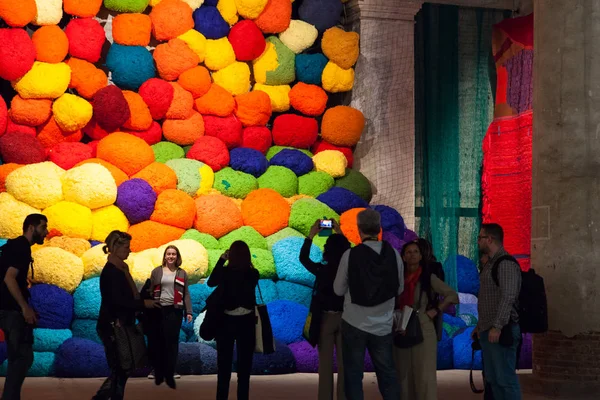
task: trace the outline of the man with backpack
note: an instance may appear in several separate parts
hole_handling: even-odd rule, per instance
[[[31,245],[36,244],[43,244],[45,238],[48,233],[47,224],[47,217],[41,214],[31,214],[26,217],[23,224],[23,235],[9,241],[1,248],[0,263],[0,328],[4,331],[7,348],[8,364],[2,399],[7,400],[20,399],[21,388],[27,373],[33,362],[33,329],[37,321],[37,316],[29,304],[28,276],[31,264],[33,276],[33,260],[31,256]]]
[[[364,396],[362,383],[364,370],[365,348],[368,350],[374,365],[380,392],[384,400],[397,400],[400,396],[400,389],[393,358],[393,343],[392,330],[395,299],[404,289],[403,264],[398,252],[388,243],[377,239],[381,229],[381,216],[376,210],[366,209],[357,215],[357,224],[362,243],[346,251],[342,256],[334,284],[334,291],[339,296],[344,296],[344,308],[342,316],[342,339],[345,391],[347,400],[362,400]]]
[[[478,304],[479,321],[473,333],[474,340],[478,336],[482,348],[486,382],[491,388],[495,400],[521,400],[520,386],[516,372],[517,349],[520,344],[521,332],[519,325],[518,304],[522,281],[520,265],[506,251],[503,246],[503,228],[497,224],[482,224],[478,239],[479,251],[488,257],[480,275],[480,286]]]

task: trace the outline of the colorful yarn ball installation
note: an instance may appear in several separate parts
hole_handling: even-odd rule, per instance
[[[231,150],[230,155],[230,167],[234,170],[249,174],[255,177],[259,177],[267,170],[269,163],[263,153],[255,149],[242,147]]]
[[[284,149],[271,158],[270,163],[271,166],[279,166],[284,167],[294,172],[297,176],[301,176],[312,171],[314,166],[311,158],[305,154],[295,149]]]

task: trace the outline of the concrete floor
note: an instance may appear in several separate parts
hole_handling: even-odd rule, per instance
[[[175,392],[164,385],[157,387],[150,380],[143,378],[132,379],[128,382],[125,396],[126,400],[169,400],[178,399],[213,400],[216,395],[216,376],[185,376],[177,381],[178,388]],[[271,400],[280,399],[292,400],[299,399],[316,399],[318,379],[317,374],[294,374],[278,376],[253,376],[251,380],[251,399]],[[26,378],[22,394],[22,400],[35,400],[39,399],[50,400],[90,399],[104,379],[98,378],[78,379],[38,378]],[[441,371],[438,376],[438,386],[439,400],[482,400],[484,396],[473,394],[470,390],[467,371]],[[364,379],[365,399],[380,399],[374,374],[366,374]],[[235,376],[232,380],[231,399],[235,399]],[[541,400],[546,398],[526,395],[523,400]],[[481,387],[481,374],[477,373],[476,386]],[[4,379],[0,378],[0,385],[4,384]]]

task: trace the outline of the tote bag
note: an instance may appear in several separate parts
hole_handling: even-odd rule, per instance
[[[137,369],[142,368],[148,365],[148,356],[144,336],[141,325],[124,325],[113,323],[112,325],[114,333],[115,343],[119,364],[124,371],[130,372]]]
[[[318,341],[320,334],[322,319],[322,312],[320,299],[317,295],[318,281],[316,280],[314,285],[308,316],[307,316],[303,330],[303,336],[312,347],[315,347],[318,343]]]
[[[258,287],[261,303],[255,306],[255,314],[256,318],[255,329],[256,336],[255,349],[255,353],[270,354],[275,353],[275,342],[270,319],[267,308],[264,302],[260,288],[260,285]]]

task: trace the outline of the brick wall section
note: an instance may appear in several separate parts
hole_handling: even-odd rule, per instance
[[[535,335],[533,342],[533,376],[539,380],[559,383],[568,381],[574,383],[585,384],[600,384],[600,332],[582,334],[569,338],[556,331],[552,331],[542,335]]]

